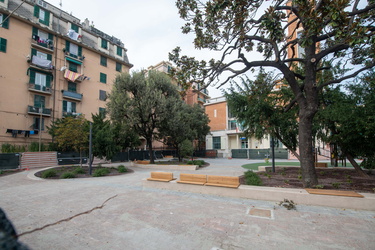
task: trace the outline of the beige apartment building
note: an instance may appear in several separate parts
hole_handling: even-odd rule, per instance
[[[6,143],[24,145],[41,140],[42,144],[53,141],[46,129],[56,119],[71,115],[83,115],[90,120],[91,114],[100,112],[105,110],[107,93],[111,91],[115,76],[120,72],[128,72],[133,65],[129,62],[123,42],[117,38],[109,35],[93,27],[87,19],[83,21],[42,0],[0,0],[0,132],[0,144]]]

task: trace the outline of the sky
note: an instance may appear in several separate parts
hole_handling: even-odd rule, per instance
[[[212,55],[209,51],[195,50],[193,43],[194,37],[191,33],[190,35],[182,34],[181,29],[185,22],[179,16],[177,7],[175,5],[175,0],[108,0],[104,1],[94,0],[47,0],[47,2],[59,8],[62,2],[62,10],[78,18],[83,22],[86,18],[94,23],[94,27],[110,35],[118,38],[124,43],[130,63],[134,65],[131,71],[145,69],[162,61],[168,61],[168,53],[178,46],[182,48],[182,54],[190,56],[194,56],[198,59],[211,59]],[[222,96],[222,91],[209,86],[208,90],[211,97],[217,97]]]

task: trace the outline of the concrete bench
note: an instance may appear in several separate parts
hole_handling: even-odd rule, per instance
[[[228,187],[233,188],[238,188],[240,184],[240,182],[239,177],[227,176],[218,176],[208,175],[207,178],[207,183],[205,183],[205,185],[212,186]]]
[[[146,179],[149,181],[159,181],[168,182],[172,180],[173,180],[173,173],[169,172],[151,172],[151,178]]]
[[[193,184],[200,185],[204,185],[207,181],[207,175],[195,174],[185,174],[181,173],[180,176],[180,180],[176,182],[178,183]]]

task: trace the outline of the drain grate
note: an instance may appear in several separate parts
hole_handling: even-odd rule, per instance
[[[256,208],[252,208],[248,210],[247,214],[251,215],[250,216],[262,218],[273,219],[273,211],[269,209]]]

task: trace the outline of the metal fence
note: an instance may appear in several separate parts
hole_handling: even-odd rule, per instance
[[[272,150],[270,149],[231,149],[232,157],[233,158],[256,159],[272,158]],[[288,159],[288,151],[289,150],[280,148],[281,149],[275,149],[275,158],[282,159]]]
[[[3,154],[0,154],[0,169],[16,169],[19,167],[20,163],[20,154],[18,153],[7,153]]]

